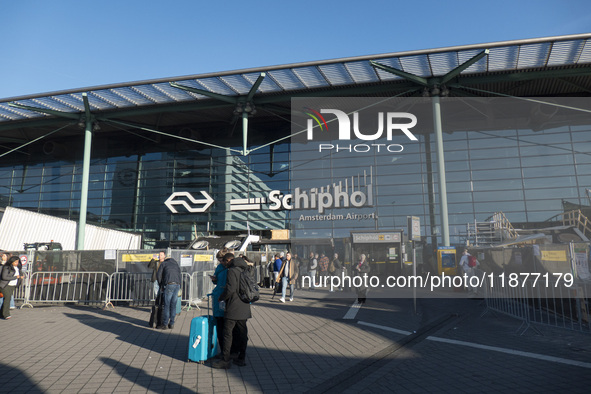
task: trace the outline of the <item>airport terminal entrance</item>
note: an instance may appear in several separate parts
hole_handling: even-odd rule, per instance
[[[361,259],[361,255],[365,254],[371,268],[370,274],[378,276],[400,275],[404,253],[403,230],[393,230],[395,231],[381,232],[377,231],[369,232],[351,232],[351,262],[353,268]]]

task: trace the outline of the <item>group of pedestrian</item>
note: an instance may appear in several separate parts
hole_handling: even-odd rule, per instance
[[[221,249],[216,256],[219,263],[211,279],[215,285],[212,295],[213,309],[213,314],[215,318],[219,345],[222,351],[217,360],[211,364],[213,368],[222,369],[229,369],[232,362],[239,366],[245,366],[246,351],[248,342],[248,334],[247,321],[251,316],[250,304],[242,301],[238,294],[241,273],[245,271],[250,275],[251,265],[246,256],[235,256],[230,250]]]
[[[15,309],[14,294],[16,288],[24,277],[22,266],[19,256],[12,256],[10,253],[2,251],[1,254],[1,262],[2,264],[0,274],[0,292],[2,296],[0,299],[0,307],[1,317],[6,320],[11,319],[11,309]]]
[[[345,272],[345,268],[341,261],[340,261],[338,253],[334,252],[332,259],[323,253],[316,253],[312,251],[310,253],[306,271],[309,278],[310,276],[310,285],[309,290],[313,290],[317,287],[316,284],[332,283],[328,278],[334,276],[340,277]],[[338,290],[343,290],[342,286],[338,286]]]

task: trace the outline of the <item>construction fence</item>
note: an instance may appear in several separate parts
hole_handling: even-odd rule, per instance
[[[529,245],[518,248],[490,248],[477,254],[482,263],[477,273],[484,278],[483,289],[486,308],[485,313],[490,311],[504,314],[521,320],[521,325],[517,330],[523,334],[530,328],[536,329],[536,324],[578,331],[591,334],[591,318],[589,309],[591,305],[591,275],[589,275],[589,261],[590,255],[589,244],[581,243],[571,243],[562,245]]]
[[[155,300],[154,284],[152,280],[153,270],[147,266],[152,259],[158,259],[158,250],[107,250],[103,251],[45,251],[11,252],[21,257],[25,279],[19,282],[14,295],[15,300],[22,302],[21,307],[45,304],[73,303],[92,306],[111,307],[118,304],[122,305],[141,306],[151,305]],[[189,309],[193,306],[198,306],[214,287],[210,277],[213,273],[217,263],[214,251],[168,250],[168,254],[179,263],[182,272],[181,299],[185,308]],[[266,254],[255,252],[248,252],[249,258],[256,265],[251,269],[257,283],[262,281],[266,271]]]

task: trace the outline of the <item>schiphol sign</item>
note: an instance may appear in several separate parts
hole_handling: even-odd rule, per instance
[[[269,192],[267,197],[240,199],[230,199],[230,211],[248,211],[263,210],[263,204],[269,203],[268,209],[272,211],[287,210],[316,210],[318,215],[301,215],[299,221],[334,220],[360,220],[377,218],[376,213],[364,214],[351,213],[334,215],[336,214],[325,215],[326,209],[373,207],[373,197],[372,184],[365,186],[366,191],[358,190],[344,191],[341,186],[334,186],[331,191],[325,191],[324,188],[306,191],[296,188],[293,194],[284,194],[279,190],[273,190]],[[172,213],[179,213],[174,206],[181,205],[186,209],[188,213],[199,213],[207,211],[214,201],[206,192],[200,191],[205,199],[196,199],[188,192],[175,192],[166,200],[165,204]]]
[[[268,193],[267,197],[263,197],[243,199],[232,199],[230,202],[230,211],[258,211],[262,210],[264,204],[269,204],[268,209],[272,211],[287,210],[316,210],[318,214],[312,215],[300,215],[299,220],[304,221],[339,220],[360,220],[377,218],[376,213],[366,214],[358,214],[354,213],[340,214],[326,214],[326,209],[355,208],[369,207],[373,206],[373,196],[372,185],[366,185],[365,191],[357,190],[349,192],[345,190],[340,186],[333,186],[332,191],[323,189],[312,189],[309,191],[303,191],[299,188],[295,189],[293,194],[284,194],[279,190],[273,190]]]
[[[359,190],[353,192],[349,194],[339,186],[333,187],[332,192],[313,189],[309,192],[303,191],[299,188],[296,188],[293,194],[288,194],[284,195],[278,190],[274,190],[269,193],[269,201],[273,204],[269,206],[269,210],[317,209],[319,214],[323,214],[326,209],[335,208],[346,208],[353,207],[360,208],[364,206],[373,206],[373,194],[371,185],[368,185],[366,192]]]

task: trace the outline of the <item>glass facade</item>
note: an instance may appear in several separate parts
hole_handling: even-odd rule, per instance
[[[262,212],[231,212],[229,203],[232,199],[262,196],[272,189],[287,191],[289,187],[289,144],[285,143],[263,148],[245,157],[240,157],[220,149],[186,150],[178,152],[160,152],[137,155],[111,157],[93,160],[91,164],[88,197],[88,223],[143,233],[146,245],[159,240],[190,241],[196,234],[209,232],[277,229],[286,228],[286,214]],[[56,161],[47,156],[47,161],[30,164],[14,160],[0,169],[0,187],[4,190],[0,195],[2,204],[74,220],[79,217],[82,163]],[[175,215],[168,209],[165,202],[173,192],[188,192],[199,200],[201,191],[207,192],[215,201],[206,213],[190,213],[180,207]]]
[[[347,238],[353,230],[381,230],[406,229],[408,216],[418,216],[421,221],[421,234],[433,243],[441,243],[441,228],[437,144],[433,129],[433,114],[430,98],[391,101],[379,104],[380,113],[415,114],[418,123],[410,129],[417,140],[412,140],[399,129],[393,128],[391,138],[361,139],[341,140],[335,136],[338,129],[334,114],[324,113],[326,130],[313,130],[317,139],[307,140],[307,128],[312,118],[304,112],[292,113],[292,140],[254,150],[246,157],[221,149],[188,149],[158,152],[109,155],[107,151],[98,152],[91,162],[88,201],[88,223],[143,233],[146,246],[159,240],[190,241],[196,234],[291,229],[293,237],[302,239]],[[452,244],[464,243],[467,223],[485,220],[500,210],[515,226],[539,224],[576,206],[585,209],[591,205],[588,191],[591,186],[591,120],[585,99],[563,99],[560,108],[549,120],[535,114],[540,103],[506,99],[442,99],[443,134],[450,240]],[[39,155],[35,159],[16,153],[0,164],[0,204],[78,220],[82,172],[82,160],[60,160],[50,155]],[[342,104],[342,100],[324,98],[293,101],[293,108],[324,109],[342,105],[347,114],[360,110],[360,116],[375,119],[362,123],[360,132],[367,137],[379,130],[379,118],[359,108],[373,108],[375,99]],[[199,200],[205,191],[215,202],[203,213],[191,213],[179,205],[175,214],[164,204],[174,192],[187,192]],[[274,190],[280,201],[274,208],[271,195]]]
[[[589,103],[581,99],[563,99],[558,104],[568,108],[534,128],[532,123],[541,121],[534,113],[540,104],[514,99],[442,99],[443,141],[450,242],[454,245],[465,244],[468,223],[488,220],[495,212],[502,212],[517,227],[544,227],[544,222],[575,207],[590,208],[591,202],[587,192],[590,187],[591,125],[588,109]],[[407,229],[407,216],[418,216],[421,221],[421,233],[429,242],[441,244],[440,189],[436,138],[433,132],[433,113],[430,99],[408,99],[386,104],[376,99],[351,99],[347,102],[328,99],[298,99],[292,101],[294,125],[292,132],[297,138],[292,145],[293,168],[292,187],[307,183],[325,190],[333,189],[347,180],[354,189],[370,183],[373,191],[373,204],[354,210],[362,214],[376,213],[359,220],[346,220],[346,214],[351,208],[334,208],[326,212],[335,216],[312,220],[298,220],[297,214],[292,217],[294,237],[349,237],[351,231]],[[334,117],[336,104],[348,115],[351,131],[355,127],[353,113],[361,119],[391,112],[415,114],[418,120],[413,130],[416,142],[399,131],[386,139],[386,122],[382,138],[368,139],[380,128],[375,122],[359,123],[359,136],[351,132],[351,139],[340,139],[343,125]],[[310,116],[314,108],[318,119],[322,108],[325,123],[316,121]],[[474,119],[474,112],[481,115]]]

